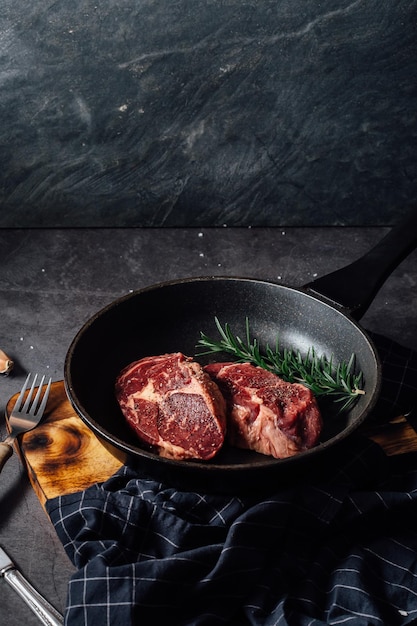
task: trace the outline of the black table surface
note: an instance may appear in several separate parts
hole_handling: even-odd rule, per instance
[[[381,239],[388,229],[380,227],[280,228],[223,228],[205,229],[0,229],[0,278],[1,300],[0,346],[16,363],[11,375],[0,378],[0,410],[2,414],[10,397],[19,390],[28,372],[45,372],[55,380],[62,380],[65,356],[72,338],[89,317],[116,298],[129,292],[158,282],[191,276],[214,275],[256,277],[297,287],[353,261]],[[18,457],[13,454],[0,475],[0,543],[36,588],[63,613],[65,606],[68,580],[74,569],[57,538],[50,522],[33,491]],[[404,345],[417,349],[417,318],[416,313],[417,253],[413,252],[392,274],[381,289],[361,322],[366,329],[386,335]],[[5,581],[1,579],[0,624],[36,626],[39,621]],[[3,416],[0,422],[0,436],[6,436]]]

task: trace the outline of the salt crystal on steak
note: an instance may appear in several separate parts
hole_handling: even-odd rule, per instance
[[[127,422],[142,442],[156,447],[160,456],[175,459],[196,459],[207,460],[213,457],[223,445],[226,430],[225,401],[217,386],[198,363],[180,353],[172,353],[158,356],[150,356],[134,362],[123,369],[117,378],[115,387],[116,397]]]
[[[213,363],[203,368],[218,385],[227,401],[228,413],[227,437],[230,444],[237,447],[250,449],[266,455],[271,455],[276,458],[286,458],[313,447],[318,443],[322,427],[322,418],[314,395],[306,386],[296,383],[288,383],[269,371],[248,363]]]

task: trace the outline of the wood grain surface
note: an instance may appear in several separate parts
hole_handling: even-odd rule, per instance
[[[40,501],[44,505],[47,499],[85,489],[93,484],[107,479],[121,467],[124,458],[118,454],[119,458],[102,443],[77,415],[67,398],[63,381],[53,383],[44,419],[38,427],[20,437],[16,448],[27,470],[30,481]],[[382,447],[387,455],[394,455],[417,451],[417,434],[404,417],[400,416],[388,424],[363,432]],[[9,399],[6,409],[6,421],[11,411],[18,394]]]
[[[40,501],[44,505],[46,500],[57,496],[82,490],[97,482],[104,481],[120,468],[122,461],[112,454],[98,439],[76,414],[67,398],[63,382],[59,381],[52,384],[51,390],[44,418],[37,428],[21,436],[16,447],[21,458],[27,469],[30,481]],[[18,393],[9,400],[6,409],[6,420],[10,414]]]

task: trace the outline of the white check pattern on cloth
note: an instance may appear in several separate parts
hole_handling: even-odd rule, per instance
[[[132,468],[125,467],[103,484],[95,485],[85,491],[47,501],[47,508],[58,535],[77,570],[70,580],[65,618],[67,626],[130,625],[146,626],[160,623],[172,626],[311,626],[345,624],[353,626],[393,626],[417,623],[417,455],[411,454],[389,459],[378,446],[360,437],[355,437],[343,446],[326,479],[307,476],[300,484],[279,488],[271,496],[228,497],[181,491],[142,476]],[[417,402],[416,355],[405,349],[382,339],[379,344],[384,365],[384,377],[381,402],[389,414],[390,386],[402,387],[395,400],[399,403]]]

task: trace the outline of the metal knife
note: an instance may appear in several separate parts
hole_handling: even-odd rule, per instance
[[[27,580],[17,568],[5,551],[0,546],[0,577],[4,577],[6,581],[10,584],[45,626],[60,626],[64,623],[63,616],[43,597],[37,591]]]

